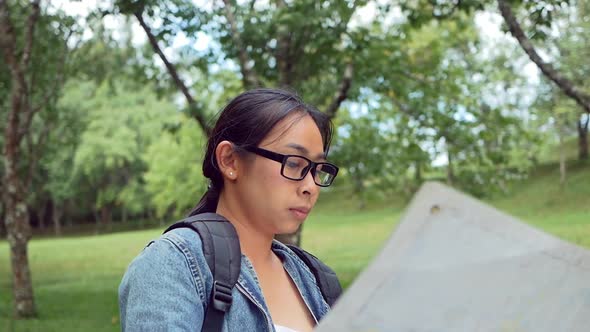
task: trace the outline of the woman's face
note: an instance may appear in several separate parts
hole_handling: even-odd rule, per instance
[[[319,187],[313,182],[313,176],[309,172],[302,181],[289,180],[281,175],[281,163],[258,155],[250,154],[241,173],[237,186],[248,220],[260,231],[274,235],[294,232],[306,218],[316,202],[319,194]],[[315,162],[325,160],[322,139],[319,129],[313,120],[309,115],[293,114],[277,124],[258,146],[258,147],[282,154],[301,155]]]

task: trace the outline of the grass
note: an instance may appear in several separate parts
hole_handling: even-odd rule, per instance
[[[532,225],[566,240],[585,247],[590,247],[590,163],[571,162],[568,168],[566,182],[563,188],[560,184],[559,164],[551,164],[545,165],[532,174],[529,180],[513,186],[512,193],[504,197],[490,201],[493,205],[523,220]]]
[[[15,322],[10,319],[11,307],[8,250],[6,243],[0,244],[0,314],[0,331],[114,331],[118,330],[118,313],[116,289],[127,264],[138,252],[148,239],[157,235],[159,231],[151,231],[132,232],[98,236],[92,236],[73,238],[32,240],[29,246],[29,256],[39,317],[39,319]]]
[[[117,299],[117,288],[126,267],[149,240],[159,235],[163,229],[158,227],[147,230],[102,235],[70,237],[57,239],[45,238],[31,240],[29,246],[29,254],[39,318],[34,320],[16,321],[12,319],[10,272],[7,242],[0,240],[0,331],[119,331]],[[376,201],[369,203],[366,210],[359,211],[355,200],[348,192],[336,190],[325,194],[303,229],[303,247],[311,251],[335,269],[339,275],[344,286],[348,286],[356,276],[379,250],[391,233],[402,213],[405,202],[401,199],[389,199],[387,203]],[[590,248],[590,165],[572,164],[569,170],[568,182],[564,188],[560,188],[558,166],[551,164],[541,168],[526,181],[516,184],[508,196],[487,201],[493,205],[533,225],[567,240]]]
[[[126,267],[149,240],[159,235],[163,229],[157,228],[149,230],[104,235],[34,240],[29,243],[29,254],[39,318],[34,320],[18,321],[12,320],[10,276],[7,242],[0,242],[0,331],[119,331],[117,299],[117,288]],[[340,273],[344,285],[348,285],[361,270],[366,266],[390,233],[398,215],[387,207],[368,211],[331,212],[320,211],[310,218],[304,229],[304,246],[322,258]],[[343,248],[343,241],[348,244]]]

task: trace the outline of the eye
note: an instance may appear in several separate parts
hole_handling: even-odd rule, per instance
[[[302,161],[298,158],[288,158],[285,164],[286,167],[291,168],[301,168],[303,165]]]

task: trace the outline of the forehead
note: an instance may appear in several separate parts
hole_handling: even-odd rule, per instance
[[[322,136],[318,127],[310,115],[303,113],[296,113],[289,116],[277,123],[261,143],[260,145],[264,147],[272,147],[278,149],[278,151],[286,153],[292,153],[296,150],[293,146],[299,146],[308,151],[310,156],[315,156],[323,154],[323,143]]]

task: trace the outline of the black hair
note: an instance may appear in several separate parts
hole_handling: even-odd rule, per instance
[[[297,94],[288,91],[277,89],[255,89],[242,93],[229,102],[221,112],[208,140],[202,167],[204,176],[210,180],[208,189],[190,214],[192,216],[200,213],[216,211],[219,198],[223,185],[223,179],[216,160],[215,151],[219,143],[225,140],[232,142],[235,148],[252,147],[258,145],[279,122],[291,115],[299,113],[303,116],[309,115],[317,125],[322,137],[324,153],[328,152],[332,136],[333,129],[331,120],[326,114],[319,111],[313,106],[305,104]]]

